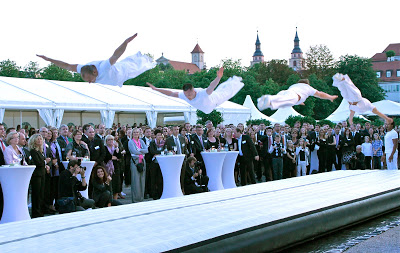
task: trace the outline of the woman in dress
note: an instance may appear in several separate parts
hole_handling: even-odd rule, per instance
[[[286,156],[284,156],[283,178],[283,179],[288,178],[295,177],[296,175],[296,151],[292,140],[288,140],[287,143]]]
[[[336,150],[335,152],[336,146],[336,140],[333,135],[333,132],[331,128],[328,128],[327,133],[327,164],[326,164],[328,173],[329,172],[332,171],[332,167],[335,162],[336,156]]]
[[[208,129],[206,134],[207,136],[207,140],[204,146],[204,147],[206,150],[210,150],[213,149],[211,148],[218,149],[220,144],[218,139],[215,136],[215,130],[213,128],[209,128],[211,129]]]
[[[136,54],[128,57],[117,63],[117,61],[125,51],[128,44],[130,42],[138,35],[136,34],[128,38],[116,49],[114,53],[109,59],[101,61],[95,61],[85,64],[87,65],[74,64],[70,64],[57,60],[49,58],[43,55],[36,55],[39,57],[54,64],[59,67],[70,71],[80,73],[84,81],[91,83],[98,83],[122,87],[123,83],[127,80],[133,78],[150,69],[154,68],[156,65],[149,56],[143,55],[139,52]]]
[[[151,195],[154,200],[160,199],[163,189],[163,179],[160,167],[156,158],[156,156],[160,155],[164,148],[165,141],[163,140],[163,136],[161,130],[157,129],[154,131],[155,137],[155,139],[150,142],[149,151],[150,154],[152,158],[151,160],[150,169],[150,175],[152,184],[151,185]]]
[[[143,201],[144,199],[146,167],[144,156],[148,152],[148,148],[142,139],[138,138],[140,133],[138,128],[132,129],[132,139],[128,143],[129,150],[131,154],[131,165],[130,163],[131,171],[131,184],[132,202],[134,203]],[[139,171],[138,166],[139,164],[143,164],[143,170]]]
[[[105,145],[106,149],[104,161],[107,174],[109,176],[112,178],[111,184],[113,196],[113,199],[118,199],[118,195],[121,191],[120,192],[121,187],[120,168],[120,161],[122,160],[122,156],[121,152],[122,152],[118,144],[119,143],[115,141],[115,137],[111,135],[107,135],[105,138]]]
[[[318,139],[316,143],[319,147],[318,153],[319,163],[319,171],[320,173],[325,172],[327,171],[328,165],[328,159],[329,161],[328,155],[329,149],[328,142],[329,136],[327,132],[323,130],[321,130],[319,134]]]
[[[220,128],[216,128],[215,131],[215,137],[218,141],[220,146],[220,148],[224,148],[226,143],[226,141],[224,137],[223,138],[221,134],[221,130]]]
[[[50,173],[50,167],[46,164],[50,162],[50,158],[45,158],[43,148],[44,142],[43,137],[39,134],[35,134],[30,137],[28,144],[30,151],[32,165],[36,166],[31,178],[31,189],[32,211],[32,218],[43,217],[45,209],[43,211],[44,203],[45,176],[46,173]]]
[[[95,202],[95,206],[100,208],[120,205],[123,204],[118,201],[119,200],[113,199],[113,194],[111,185],[112,179],[110,175],[108,175],[105,168],[101,166],[98,166],[93,170],[91,178],[92,178],[93,189],[92,198]]]
[[[355,152],[355,142],[353,137],[349,128],[345,128],[345,131],[343,141],[342,151],[343,155],[342,160],[342,164],[345,164],[347,170],[352,169],[350,168],[352,157],[354,156]]]
[[[78,130],[74,130],[73,134],[72,132],[72,137],[73,141],[68,144],[65,149],[67,160],[72,160],[81,159],[85,157],[90,155],[89,149],[86,143],[81,140],[82,138],[82,132]]]
[[[7,146],[3,152],[5,164],[7,165],[14,164],[27,165],[27,164],[23,156],[23,152],[19,146],[18,148],[19,137],[19,133],[15,132],[11,132],[7,135],[6,140]]]

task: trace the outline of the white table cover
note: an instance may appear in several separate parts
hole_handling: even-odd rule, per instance
[[[34,170],[36,166],[19,166],[21,165],[10,166],[6,165],[0,167],[0,181],[3,193],[4,205],[2,217],[0,223],[4,223],[16,221],[26,220],[30,218],[27,202],[28,190],[31,177]]]
[[[86,167],[85,177],[86,177],[87,186],[88,186],[86,189],[87,190],[81,191],[82,196],[88,199],[92,197],[89,197],[88,195],[89,183],[90,176],[92,172],[93,167],[95,163],[95,161],[81,161],[81,165],[82,167]],[[68,165],[69,161],[62,161],[63,165],[64,165],[65,169],[68,169]],[[81,176],[79,173],[77,176],[78,181],[79,180],[81,180]]]
[[[185,155],[167,155],[163,156],[155,156],[160,166],[163,178],[163,191],[161,199],[177,197],[183,196],[180,181],[181,170]]]
[[[237,187],[235,182],[234,173],[235,164],[239,151],[228,151],[226,155],[223,163],[222,170],[222,181],[224,189],[236,188]]]
[[[201,152],[205,165],[207,171],[207,175],[209,178],[208,188],[211,191],[223,190],[224,188],[222,181],[222,166],[227,152]]]

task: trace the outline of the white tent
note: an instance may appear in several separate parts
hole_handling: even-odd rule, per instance
[[[292,108],[294,107],[282,107],[284,108],[280,108],[272,115],[271,116],[272,120],[271,121],[272,123],[276,123],[283,124],[288,117],[291,116],[303,116]]]
[[[53,81],[41,79],[31,79],[4,77],[0,77],[0,122],[3,121],[10,125],[15,125],[15,115],[6,114],[7,111],[19,111],[21,116],[21,120],[19,124],[22,124],[22,110],[26,114],[36,111],[46,125],[58,126],[62,123],[70,123],[63,121],[63,117],[67,112],[70,117],[79,118],[82,125],[82,113],[90,114],[94,114],[98,113],[100,121],[110,128],[115,121],[115,117],[118,113],[117,121],[121,115],[124,114],[136,115],[140,114],[144,115],[151,127],[155,127],[158,122],[162,123],[164,115],[182,113],[184,116],[185,122],[196,123],[196,109],[192,107],[181,99],[169,97],[145,87],[129,86],[118,87],[98,84],[93,84],[73,82]],[[234,123],[245,122],[250,116],[250,110],[243,106],[227,101],[216,109],[222,112],[225,123]],[[42,124],[31,115],[30,120],[37,127]],[[97,116],[90,119],[96,121]],[[128,117],[133,120],[138,117]]]
[[[347,118],[349,118],[350,113],[348,101],[344,99],[343,99],[338,108],[329,116],[325,119],[332,121],[334,123],[338,123],[342,121],[347,120]],[[358,115],[356,112],[355,117],[363,118],[361,119],[367,120],[366,118],[361,115]]]
[[[263,119],[267,120],[271,122],[273,121],[273,119],[260,112],[256,107],[253,102],[250,95],[247,95],[245,101],[244,100],[243,106],[249,108],[251,112],[251,117],[249,118],[253,120],[256,119]]]
[[[391,116],[395,116],[400,115],[400,103],[395,102],[390,100],[383,100],[376,102],[372,103],[378,110],[384,114]],[[368,112],[363,113],[363,115],[369,115],[367,116],[376,115],[370,111]]]

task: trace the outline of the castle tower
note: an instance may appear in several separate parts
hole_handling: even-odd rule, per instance
[[[251,61],[251,66],[258,63],[264,62],[264,56],[262,52],[261,51],[261,45],[258,34],[258,30],[257,32],[257,36],[256,43],[255,42],[256,49],[253,55],[253,61]]]
[[[296,32],[294,42],[294,47],[291,54],[291,58],[289,60],[289,67],[290,67],[296,71],[300,71],[304,69],[304,66],[305,62],[303,57],[303,53],[301,49],[300,50],[299,41],[300,41],[298,35],[297,30],[297,26],[296,28]]]
[[[192,55],[192,63],[197,65],[200,70],[203,70],[205,68],[204,57],[204,53],[198,44],[198,42],[195,47],[191,53]]]

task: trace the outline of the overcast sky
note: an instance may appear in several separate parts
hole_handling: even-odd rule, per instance
[[[261,42],[261,48],[266,60],[277,59],[289,59],[297,25],[301,48],[305,54],[311,45],[326,44],[336,58],[346,54],[355,54],[365,57],[372,57],[375,53],[383,51],[389,43],[400,43],[399,20],[400,0],[376,1],[306,1],[269,1],[265,0],[227,1],[223,0],[211,1],[207,0],[199,1],[181,0],[106,1],[79,0],[59,1],[30,0],[16,1],[2,1],[0,13],[1,33],[0,60],[10,59],[16,61],[22,67],[30,61],[37,61],[43,68],[48,63],[36,57],[36,53],[71,63],[82,63],[109,58],[117,47],[129,36],[137,32],[138,36],[128,47],[125,56],[141,51],[152,54],[157,60],[163,51],[165,58],[178,61],[191,62],[191,53],[197,41],[205,54],[206,67],[216,66],[225,58],[241,59],[244,66],[248,66],[255,49],[256,34],[258,29]]]

